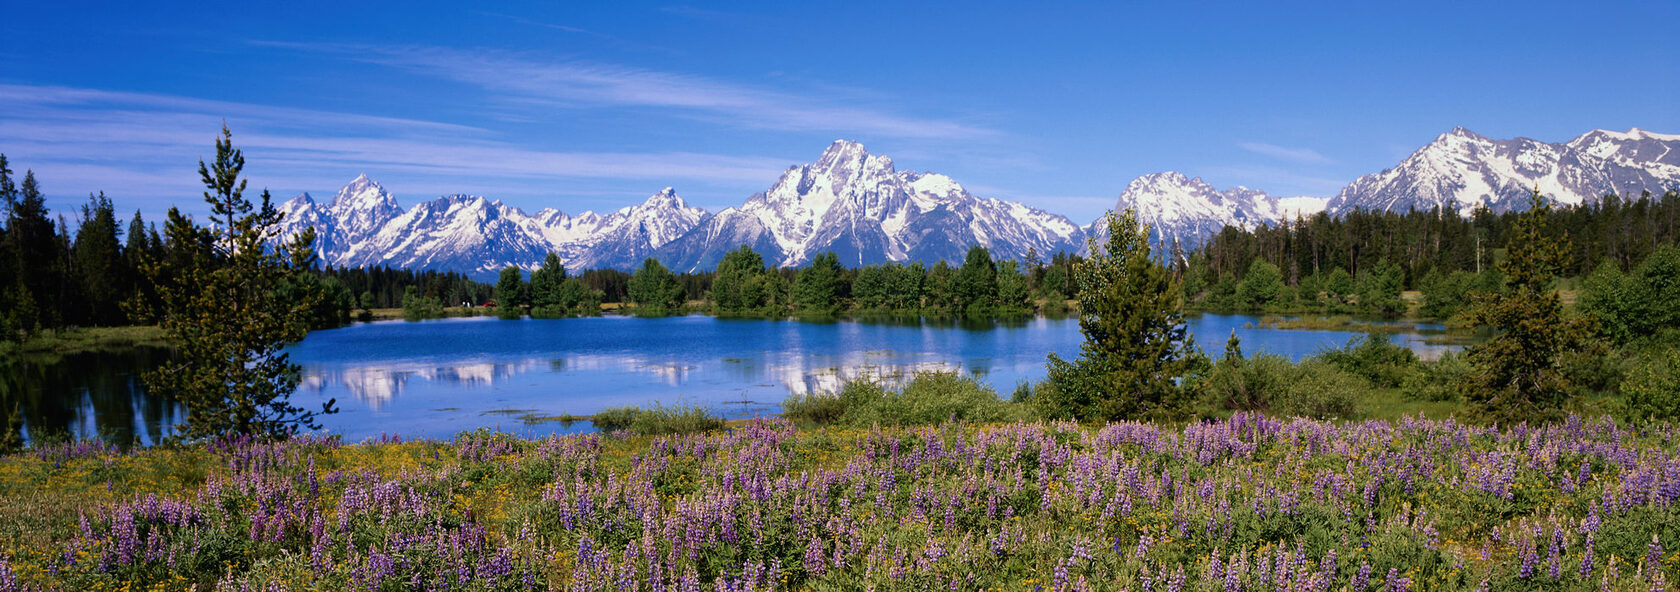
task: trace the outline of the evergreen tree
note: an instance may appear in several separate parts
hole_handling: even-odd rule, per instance
[[[1030,313],[1032,309],[1029,300],[1029,284],[1028,277],[1019,271],[1018,262],[1009,259],[997,265],[997,303],[1000,309],[1013,313]]]
[[[117,225],[112,202],[101,192],[97,197],[90,195],[90,203],[82,206],[82,219],[76,234],[73,250],[73,261],[86,308],[83,319],[93,325],[108,326],[123,323],[123,318],[120,303],[129,294],[129,267],[122,255],[117,234]]]
[[[510,266],[501,270],[495,288],[494,295],[498,316],[505,318],[516,318],[522,314],[522,307],[526,301],[526,284],[524,278],[523,270],[515,266]]]
[[[1175,381],[1190,369],[1195,350],[1183,320],[1180,283],[1150,254],[1148,227],[1139,223],[1131,209],[1120,214],[1108,214],[1109,239],[1105,244],[1091,244],[1091,257],[1078,266],[1075,273],[1079,285],[1080,329],[1085,338],[1079,359],[1069,363],[1052,353],[1049,357],[1049,376],[1045,392],[1038,398],[1045,412],[1054,417],[1104,420],[1177,417],[1184,413]]]
[[[559,317],[568,315],[568,308],[565,303],[561,288],[567,278],[567,272],[556,253],[551,252],[546,255],[542,266],[531,273],[529,289],[533,317]]]
[[[6,156],[0,153],[0,208],[5,208],[0,213],[0,341],[9,341],[17,338],[21,328],[18,324],[20,316],[17,285],[18,274],[15,267],[18,262],[14,244],[15,236],[12,213],[17,199],[17,191]]]
[[[771,297],[771,282],[762,256],[747,245],[742,246],[728,253],[720,260],[713,277],[711,289],[711,298],[720,313],[737,314],[765,308]]]
[[[651,257],[644,260],[643,264],[630,279],[627,288],[627,297],[638,306],[639,312],[647,314],[665,314],[680,307],[683,302],[683,289],[672,272],[656,259]]]
[[[974,245],[967,252],[964,263],[958,270],[952,283],[952,291],[956,301],[956,306],[972,315],[980,316],[986,314],[995,301],[998,287],[997,272],[996,266],[988,250],[984,246]]]
[[[794,303],[801,313],[821,315],[834,314],[840,307],[840,301],[845,295],[845,273],[835,253],[828,252],[815,256],[808,267],[800,269],[793,287],[793,297]]]
[[[292,405],[288,398],[297,385],[300,368],[289,360],[282,348],[305,337],[310,309],[324,296],[317,293],[283,297],[278,288],[295,273],[293,260],[310,257],[312,233],[305,233],[274,249],[281,218],[266,190],[256,204],[242,196],[247,183],[239,178],[244,162],[242,152],[232,147],[231,135],[224,125],[212,164],[200,162],[199,173],[208,190],[203,195],[221,226],[213,230],[202,229],[171,209],[170,241],[182,248],[179,256],[147,263],[148,276],[157,284],[162,305],[155,315],[175,346],[178,356],[144,377],[149,390],[181,401],[188,411],[182,434],[194,440],[233,432],[283,438],[301,429],[318,429],[317,415],[336,412],[330,400],[317,412]]]
[[[1285,289],[1282,274],[1278,267],[1264,260],[1256,259],[1249,267],[1243,279],[1237,284],[1236,297],[1243,307],[1251,311],[1260,311],[1278,302]]]
[[[1568,380],[1558,367],[1559,357],[1565,353],[1592,350],[1592,324],[1588,320],[1567,318],[1551,282],[1569,263],[1570,246],[1566,236],[1561,240],[1550,238],[1548,226],[1551,208],[1536,188],[1531,200],[1531,208],[1516,220],[1508,240],[1506,258],[1498,264],[1506,282],[1500,292],[1480,293],[1465,314],[1471,323],[1492,328],[1496,332],[1488,342],[1468,348],[1468,359],[1474,370],[1465,376],[1460,387],[1466,399],[1487,416],[1506,421],[1542,421],[1558,415],[1570,386]]]
[[[13,327],[28,334],[57,325],[56,305],[62,282],[60,244],[37,181],[32,171],[27,171],[14,199],[9,199],[8,239],[13,257],[13,276],[10,280],[11,301],[15,307],[11,314]]]

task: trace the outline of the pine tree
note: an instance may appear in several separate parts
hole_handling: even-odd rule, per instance
[[[711,297],[719,312],[737,314],[765,308],[771,296],[770,281],[763,257],[746,244],[723,256],[717,267],[712,282]]]
[[[524,280],[523,272],[519,267],[510,266],[501,270],[494,292],[498,317],[507,318],[518,318],[522,312],[522,307],[526,301],[526,284]]]
[[[11,314],[13,326],[29,334],[58,324],[56,303],[62,286],[61,274],[63,257],[54,224],[44,203],[44,197],[32,171],[27,171],[18,190],[7,192],[17,194],[15,199],[9,199],[8,237],[13,258],[13,276],[10,280],[11,300],[15,307]]]
[[[1105,420],[1178,417],[1184,413],[1175,380],[1187,372],[1196,353],[1182,316],[1181,287],[1174,275],[1150,254],[1149,227],[1140,224],[1132,210],[1108,215],[1109,238],[1105,244],[1091,244],[1091,257],[1078,265],[1074,273],[1079,286],[1080,328],[1085,338],[1079,359],[1069,363],[1052,353],[1049,357],[1049,376],[1044,393],[1036,398],[1047,415],[1064,418]]]
[[[664,314],[681,306],[683,299],[683,289],[671,272],[655,258],[647,258],[642,265],[630,279],[627,288],[627,297],[638,306],[640,314]]]
[[[1478,294],[1473,305],[1465,312],[1468,322],[1495,330],[1491,340],[1468,349],[1468,360],[1475,369],[1464,378],[1460,386],[1465,398],[1490,418],[1507,421],[1543,421],[1558,416],[1569,389],[1569,382],[1558,367],[1559,357],[1567,352],[1590,351],[1598,346],[1591,338],[1594,329],[1590,320],[1566,318],[1557,292],[1550,287],[1555,276],[1569,266],[1570,246],[1568,237],[1551,237],[1548,226],[1552,209],[1536,188],[1532,196],[1530,209],[1517,218],[1506,241],[1507,257],[1498,264],[1505,283],[1499,291]]]
[[[529,285],[529,295],[532,317],[552,318],[565,316],[569,313],[565,295],[561,289],[567,278],[567,272],[556,253],[550,252],[546,256],[542,266],[531,273]]]
[[[129,267],[123,258],[117,234],[117,223],[111,201],[102,192],[96,196],[89,195],[89,203],[82,207],[80,224],[75,237],[72,258],[86,309],[83,318],[94,325],[107,326],[119,324],[124,320],[119,304],[129,293]]]
[[[800,269],[793,287],[793,301],[802,314],[824,315],[833,314],[840,308],[840,300],[844,297],[845,281],[844,272],[835,253],[829,252],[815,256],[808,267]]]
[[[974,245],[967,252],[964,263],[957,271],[953,281],[952,289],[958,307],[975,316],[983,316],[989,314],[989,310],[996,298],[998,286],[996,266],[988,250],[984,246]]]
[[[200,162],[200,176],[207,188],[204,197],[221,226],[203,229],[172,208],[168,227],[171,255],[146,261],[147,276],[157,286],[161,305],[154,315],[177,349],[177,357],[144,377],[149,390],[180,400],[188,410],[183,435],[196,440],[234,432],[284,438],[300,429],[318,429],[317,416],[336,412],[330,399],[317,412],[293,405],[288,398],[297,385],[300,368],[289,360],[282,348],[305,337],[310,311],[324,295],[317,293],[282,297],[280,287],[296,272],[294,261],[312,257],[312,233],[304,233],[273,249],[281,218],[266,190],[257,204],[242,196],[246,183],[239,178],[244,162],[242,152],[233,147],[230,133],[224,125],[213,163]]]

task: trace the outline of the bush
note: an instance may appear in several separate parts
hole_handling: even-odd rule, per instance
[[[989,423],[1023,419],[1028,415],[1024,406],[1013,405],[1001,399],[996,392],[971,378],[954,372],[927,372],[917,374],[900,392],[889,391],[876,380],[850,380],[839,392],[790,397],[783,405],[786,417],[821,424],[836,424],[856,426],[874,426],[933,425],[949,420]]]
[[[656,406],[652,409],[642,410],[636,414],[629,428],[632,433],[643,435],[691,434],[723,429],[728,425],[726,421],[697,406],[682,406],[672,407]]]
[[[594,415],[591,422],[602,432],[610,432],[629,428],[641,410],[636,407],[616,407],[606,409]]]
[[[1642,356],[1633,368],[1621,382],[1620,389],[1625,398],[1628,415],[1634,419],[1650,419],[1670,420],[1680,418],[1680,349],[1670,349],[1663,352]]]
[[[1250,358],[1224,358],[1215,365],[1205,385],[1213,405],[1226,411],[1263,411],[1279,415],[1321,418],[1353,418],[1359,416],[1358,397],[1371,386],[1359,376],[1322,361],[1309,359],[1296,366],[1280,355],[1263,353]]]
[[[727,425],[726,421],[697,406],[678,406],[668,407],[657,405],[650,409],[635,407],[615,407],[604,410],[593,416],[592,422],[602,433],[623,430],[640,435],[691,434],[723,429]]]
[[[1343,348],[1322,351],[1312,358],[1358,375],[1380,387],[1401,387],[1416,370],[1419,364],[1417,357],[1409,349],[1393,344],[1388,334],[1373,332],[1362,338],[1351,339]]]
[[[1471,367],[1461,352],[1450,351],[1434,362],[1419,364],[1417,369],[1406,376],[1401,386],[1404,394],[1412,400],[1438,402],[1459,400],[1460,396],[1457,385],[1465,374],[1471,371]]]

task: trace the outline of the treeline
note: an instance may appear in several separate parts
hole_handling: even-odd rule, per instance
[[[1348,313],[1393,316],[1405,311],[1398,295],[1405,290],[1421,290],[1425,299],[1423,315],[1448,317],[1469,303],[1469,294],[1501,285],[1496,263],[1503,257],[1519,212],[1495,214],[1483,206],[1465,218],[1450,210],[1394,212],[1354,211],[1333,217],[1325,213],[1250,230],[1228,226],[1200,249],[1173,258],[1184,278],[1186,298],[1195,307],[1219,310]],[[1630,271],[1661,245],[1680,239],[1680,193],[1672,190],[1659,197],[1647,193],[1634,200],[1610,194],[1593,203],[1555,210],[1546,240],[1570,239],[1570,264],[1558,272],[1565,277],[1584,277],[1603,263]]]
[[[26,171],[19,183],[5,156],[0,154],[0,199],[5,206],[4,225],[0,227],[0,341],[26,339],[42,331],[83,327],[157,323],[154,313],[162,304],[154,282],[148,278],[147,268],[181,263],[201,256],[212,247],[213,236],[184,230],[193,226],[190,218],[172,210],[161,235],[155,224],[148,224],[137,210],[121,230],[113,201],[102,193],[91,195],[72,221],[61,214],[54,217],[45,205],[42,189],[33,171]],[[357,303],[349,286],[334,276],[321,274],[312,261],[279,289],[302,294],[319,287],[326,296],[309,310],[309,328],[335,327],[348,322]]]
[[[525,282],[522,271],[514,266],[503,270],[496,287],[494,300],[512,313],[529,306],[534,317],[584,313],[590,303],[612,302],[633,304],[637,314],[667,314],[704,311],[727,316],[760,316],[860,314],[905,314],[949,316],[1009,316],[1035,313],[1041,300],[1047,312],[1067,311],[1066,301],[1075,291],[1071,271],[1080,258],[1058,252],[1048,263],[1029,255],[1027,263],[994,259],[987,248],[972,246],[959,267],[941,260],[933,265],[886,263],[847,270],[834,253],[821,253],[800,269],[770,267],[761,254],[744,245],[726,255],[712,272],[675,274],[653,257],[632,273],[613,270],[590,270],[571,278],[554,255]]]

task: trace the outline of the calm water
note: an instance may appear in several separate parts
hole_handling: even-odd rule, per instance
[[[445,438],[463,430],[487,426],[529,435],[592,429],[587,422],[565,424],[537,418],[563,414],[588,415],[614,405],[697,404],[731,418],[775,413],[787,395],[834,390],[846,380],[868,376],[894,384],[922,370],[954,370],[972,375],[1007,396],[1018,384],[1044,379],[1047,353],[1076,358],[1082,338],[1075,319],[1034,319],[1014,322],[898,321],[845,320],[829,323],[689,317],[651,318],[616,317],[508,321],[486,318],[376,322],[314,333],[291,349],[292,359],[303,366],[303,382],[293,401],[308,408],[334,397],[341,412],[323,419],[324,429],[353,441],[383,434]],[[10,379],[0,383],[0,405],[19,411],[24,435],[62,430],[83,437],[102,433],[117,440],[149,443],[168,433],[183,414],[178,405],[145,394],[136,375],[162,360],[165,352],[143,351],[131,354],[71,357],[52,365],[27,364],[7,369]],[[1354,333],[1243,328],[1256,318],[1236,315],[1205,315],[1189,319],[1190,329],[1203,349],[1217,356],[1234,328],[1247,352],[1267,351],[1298,359],[1357,337]],[[1441,347],[1423,344],[1420,335],[1398,335],[1394,339],[1428,355]]]

